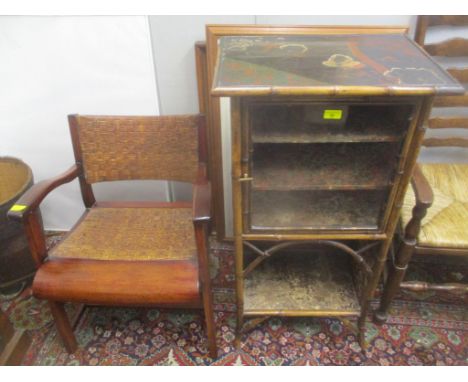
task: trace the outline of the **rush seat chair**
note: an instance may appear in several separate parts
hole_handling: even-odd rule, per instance
[[[398,238],[399,246],[389,270],[389,276],[382,295],[380,306],[375,316],[376,321],[382,323],[387,319],[391,303],[399,290],[403,289],[415,292],[434,291],[448,291],[458,293],[463,297],[468,291],[468,283],[455,280],[444,283],[437,283],[422,281],[404,281],[405,273],[414,256],[434,257],[460,260],[468,258],[468,161],[459,161],[458,158],[467,158],[468,139],[466,131],[468,120],[466,113],[468,106],[468,67],[460,65],[458,61],[468,54],[468,39],[463,35],[438,42],[430,43],[426,40],[428,30],[435,31],[441,27],[447,32],[452,30],[455,37],[460,29],[468,27],[468,15],[447,15],[439,16],[431,15],[418,17],[415,39],[429,54],[446,67],[447,71],[465,87],[466,91],[462,96],[440,96],[435,98],[433,111],[439,111],[438,115],[431,115],[427,122],[429,136],[424,140],[422,145],[433,152],[438,163],[419,163],[416,167],[402,207],[401,221],[402,227]],[[458,159],[453,161],[452,154]]]
[[[91,305],[159,307],[166,308],[197,308],[204,309],[208,339],[209,355],[214,358],[217,352],[208,259],[208,236],[210,220],[210,186],[206,173],[205,118],[201,115],[161,116],[156,117],[126,116],[85,116],[73,115],[68,118],[76,163],[67,171],[52,179],[39,182],[20,198],[8,214],[10,218],[23,222],[37,269],[31,290],[36,297],[48,300],[58,330],[68,351],[73,353],[78,347],[70,322],[64,309],[65,301]],[[143,179],[183,181],[193,183],[193,202],[158,202],[96,201],[91,184],[106,181]],[[78,178],[86,211],[76,224],[60,243],[48,252],[39,216],[39,204],[54,188]]]

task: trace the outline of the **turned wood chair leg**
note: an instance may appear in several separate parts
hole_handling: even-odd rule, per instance
[[[417,240],[405,238],[402,243],[390,267],[389,274],[382,295],[379,307],[374,314],[374,321],[377,323],[384,323],[388,317],[388,311],[393,300],[400,288],[400,285],[403,280]]]
[[[374,314],[374,321],[377,323],[382,323],[386,321],[388,317],[388,312],[390,305],[399,289],[405,275],[409,261],[410,261],[417,243],[417,238],[419,234],[422,220],[426,214],[428,206],[429,208],[431,203],[419,203],[412,209],[412,217],[405,228],[403,238],[399,249],[396,254],[389,272],[389,275],[385,284],[379,307]]]
[[[77,350],[78,346],[71,326],[66,312],[64,308],[64,304],[59,302],[49,301],[49,305],[56,324],[57,329],[64,343],[66,349],[69,353],[73,353]]]

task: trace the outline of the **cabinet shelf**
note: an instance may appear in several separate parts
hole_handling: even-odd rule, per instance
[[[288,315],[329,316],[358,316],[360,312],[360,306],[353,280],[350,260],[345,254],[329,253],[279,253],[268,259],[252,271],[245,280],[244,289],[244,315]]]
[[[304,144],[300,145],[290,144],[258,144],[254,146],[252,168],[252,190],[276,190],[280,191],[295,190],[350,190],[383,189],[388,187],[391,183],[394,170],[395,162],[388,158],[395,158],[399,151],[399,145],[388,143],[358,143],[354,144]]]
[[[309,108],[313,109],[314,105],[272,105],[266,106],[262,105],[254,109],[252,139],[253,143],[327,143],[378,142],[397,142],[401,140],[408,125],[411,109],[410,105],[387,105],[373,106],[351,105],[347,121],[342,124],[331,124],[326,121],[318,122],[308,122],[304,116]]]
[[[321,126],[312,127],[313,134],[310,133],[310,126],[300,126],[285,133],[284,130],[278,129],[278,133],[273,129],[268,132],[257,133],[253,137],[253,142],[256,143],[341,143],[364,142],[397,142],[401,140],[401,136],[389,134],[384,134],[380,131],[374,131],[367,133],[363,131],[340,132],[332,131],[333,128]]]
[[[381,208],[385,203],[388,192],[379,190],[367,191],[304,191],[252,191],[250,217],[252,230],[306,230],[311,229],[316,230],[320,229],[357,230],[376,230],[379,226]]]

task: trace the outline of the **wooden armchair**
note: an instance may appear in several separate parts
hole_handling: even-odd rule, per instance
[[[23,222],[37,269],[32,289],[36,297],[48,300],[58,329],[69,352],[74,352],[78,346],[64,308],[67,301],[93,305],[143,306],[199,308],[204,309],[211,357],[216,357],[215,327],[208,264],[208,237],[210,218],[210,185],[206,176],[205,118],[201,115],[145,117],[80,116],[68,116],[76,163],[62,175],[38,183],[22,196],[8,214],[10,218]],[[161,179],[189,182],[194,183],[193,202],[96,202],[91,185],[99,181]],[[72,180],[78,177],[86,211],[73,228],[59,244],[48,252],[38,214],[41,201],[55,188]]]
[[[398,249],[389,271],[389,276],[385,286],[380,305],[375,317],[378,322],[386,321],[389,307],[399,288],[415,291],[438,290],[468,292],[468,285],[457,282],[441,284],[437,284],[418,281],[403,281],[406,270],[413,255],[468,256],[468,163],[452,163],[445,158],[444,163],[421,163],[415,167],[410,188],[406,194],[402,210],[402,230]],[[432,44],[425,44],[426,30],[435,26],[449,25],[454,26],[468,26],[468,16],[419,16],[416,31],[416,41],[438,60],[442,57],[451,58],[461,56],[468,56],[468,38],[456,38]],[[468,67],[450,67],[446,69],[465,86],[466,91],[464,95],[452,97],[437,97],[433,103],[436,108],[454,107],[459,108],[468,108]],[[452,114],[445,113],[430,117],[426,126],[439,132],[448,129],[468,129],[468,117],[464,114]],[[423,142],[423,146],[430,148],[445,148],[450,147],[450,151],[462,152],[466,155],[468,141],[466,133],[451,137],[428,137]],[[450,111],[459,109],[444,109]]]

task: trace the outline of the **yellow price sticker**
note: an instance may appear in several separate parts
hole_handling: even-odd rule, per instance
[[[10,209],[10,211],[17,212],[19,212],[24,210],[28,207],[26,205],[22,205],[17,204],[13,205]]]
[[[328,109],[323,111],[323,119],[328,119],[339,120],[342,118],[343,112],[342,110],[336,110]]]

